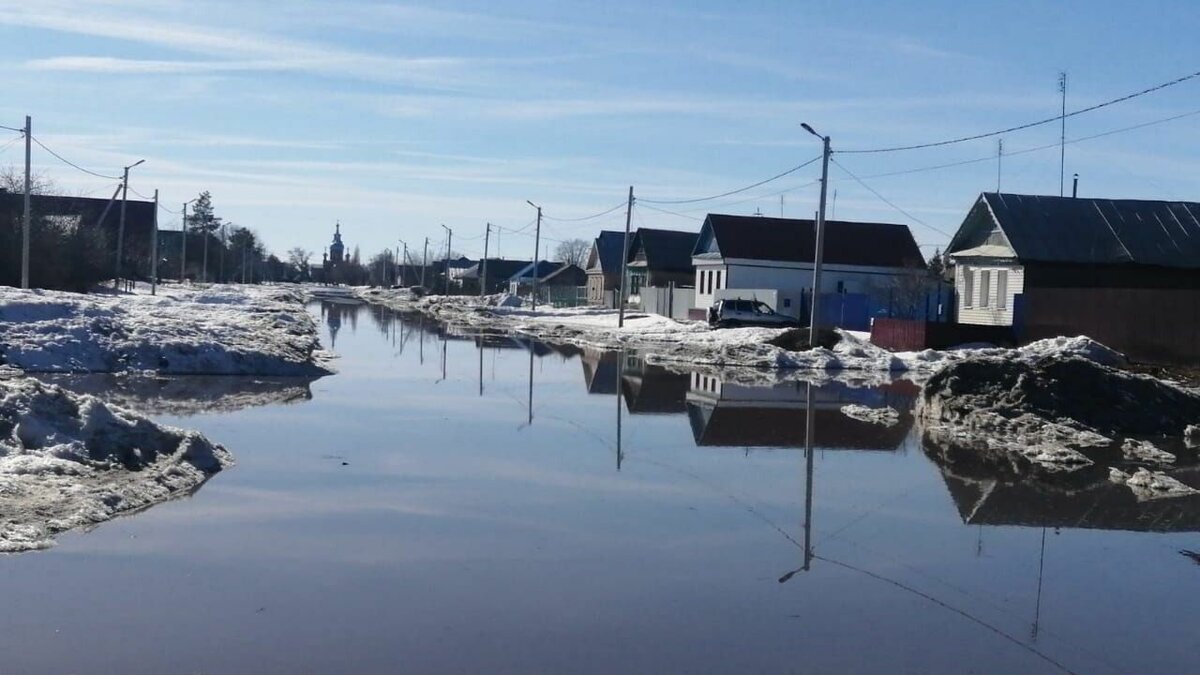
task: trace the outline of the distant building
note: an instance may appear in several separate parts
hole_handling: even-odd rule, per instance
[[[693,307],[701,314],[718,299],[733,297],[762,300],[780,313],[804,319],[807,311],[801,300],[812,291],[815,244],[815,224],[814,220],[709,214],[702,227],[692,257],[695,267],[695,299]],[[824,241],[822,293],[848,293],[885,296],[893,289],[919,277],[927,267],[908,226],[896,224],[837,221],[827,221]]]
[[[620,279],[625,241],[625,233],[618,231],[603,231],[595,238],[589,251],[585,267],[587,275],[587,298],[590,305],[616,307],[616,297],[619,293]]]
[[[335,231],[332,242],[323,256],[320,282],[327,284],[340,284],[346,282],[345,267],[347,261],[345,257],[345,246],[340,233],[340,221],[335,226]]]

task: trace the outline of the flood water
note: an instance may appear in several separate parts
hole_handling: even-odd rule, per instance
[[[1184,552],[1200,550],[1200,507],[1191,499],[1138,503],[1127,489],[1100,482],[1029,486],[971,458],[926,447],[909,411],[917,389],[905,381],[874,389],[800,382],[748,387],[734,374],[673,373],[644,363],[635,355],[553,347],[497,336],[448,335],[436,325],[368,306],[314,305],[325,343],[339,353],[338,374],[311,382],[234,379],[157,380],[140,384],[93,378],[64,384],[110,395],[169,424],[199,430],[229,447],[238,462],[191,496],[60,538],[52,550],[0,558],[0,647],[3,673],[844,672],[1195,672],[1200,566]],[[839,411],[847,403],[895,407],[904,413],[892,428],[849,419]]]

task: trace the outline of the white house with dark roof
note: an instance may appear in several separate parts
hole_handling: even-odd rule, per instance
[[[698,312],[707,309],[719,298],[741,297],[762,300],[781,313],[801,317],[801,295],[811,292],[815,241],[815,222],[811,220],[709,214],[704,222],[692,254],[696,288],[693,308]],[[897,224],[827,221],[824,246],[822,292],[878,294],[920,276],[926,270],[926,264],[908,226]]]

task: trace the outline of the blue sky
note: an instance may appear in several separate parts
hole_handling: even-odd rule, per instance
[[[557,221],[600,212],[623,201],[630,184],[643,200],[683,199],[721,193],[768,177],[818,155],[819,143],[799,127],[805,121],[832,137],[835,151],[917,143],[977,133],[1054,115],[1058,110],[1057,73],[1069,72],[1068,109],[1082,107],[1200,70],[1196,6],[1191,2],[589,2],[394,2],[87,0],[0,1],[0,51],[5,63],[6,94],[0,102],[0,124],[16,127],[33,114],[35,136],[68,159],[105,175],[143,157],[130,186],[148,196],[156,187],[169,208],[210,189],[219,216],[257,230],[276,253],[297,245],[319,252],[339,219],[348,242],[367,256],[404,238],[413,247],[444,242],[441,222],[455,229],[455,249],[478,256],[486,221],[517,231],[533,219],[526,198],[545,206],[547,243],[623,227],[623,210],[582,222]],[[836,218],[907,223],[928,252],[946,242],[979,192],[997,188],[995,160],[891,177],[874,175],[994,156],[997,141],[988,139],[941,148],[884,155],[841,155],[835,159],[905,213],[885,203],[836,166],[830,171]],[[1200,114],[1067,146],[1066,173],[1080,173],[1082,196],[1200,200],[1200,120]],[[805,218],[816,210],[818,163],[785,178],[727,199],[651,209],[649,201],[635,209],[634,226],[697,230],[705,212],[779,214]],[[1067,121],[1069,140],[1200,110],[1199,79]],[[1060,175],[1057,147],[1005,157],[1000,181],[1005,191],[1057,195]],[[116,182],[75,171],[34,146],[34,165],[67,193],[110,195]],[[1004,136],[1006,153],[1054,144],[1060,132],[1056,123]],[[527,230],[499,234],[500,255],[528,258],[533,244]],[[0,166],[21,165],[19,141],[0,151]],[[161,223],[169,228],[179,217],[164,212]]]

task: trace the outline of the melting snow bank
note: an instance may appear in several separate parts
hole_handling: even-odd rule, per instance
[[[1139,501],[1156,499],[1180,497],[1200,494],[1200,490],[1195,489],[1161,472],[1152,472],[1143,468],[1139,468],[1131,475],[1113,467],[1110,471],[1110,480],[1115,483],[1126,485],[1131,489]]]
[[[0,552],[18,552],[50,547],[55,534],[74,528],[97,524],[122,514],[194,492],[210,477],[233,463],[229,452],[197,433],[159,425],[142,416],[32,379],[0,377]]]
[[[1112,368],[1080,355],[1065,355],[1034,349],[1016,358],[976,356],[951,363],[927,380],[919,402],[919,415],[926,421],[928,438],[935,444],[968,447],[984,453],[1003,453],[1026,461],[1025,468],[1046,471],[1075,471],[1099,462],[1171,467],[1180,456],[1195,454],[1185,448],[1183,438],[1189,425],[1200,419],[1200,394],[1148,376],[1134,374]],[[1146,437],[1160,438],[1158,444],[1146,441]]]
[[[309,376],[330,373],[324,362],[328,356],[320,349],[317,327],[304,307],[304,296],[300,292],[268,286],[216,286],[208,288],[190,287],[164,287],[159,295],[88,295],[50,291],[26,291],[0,287],[0,362],[31,372],[98,372],[153,371],[166,374]]]
[[[873,408],[857,404],[850,404],[842,407],[841,412],[848,417],[856,420],[891,427],[899,422],[899,412],[890,406],[883,408]]]
[[[723,368],[753,368],[763,370],[846,371],[898,374],[919,381],[949,363],[977,356],[1013,356],[1029,357],[1075,355],[1113,366],[1123,361],[1121,355],[1085,337],[1043,340],[1018,350],[992,348],[894,353],[870,343],[852,332],[837,330],[830,340],[818,341],[832,346],[809,349],[798,346],[796,329],[760,328],[749,327],[712,330],[703,322],[675,320],[642,312],[626,312],[624,325],[619,327],[617,310],[591,307],[563,308],[541,306],[536,310],[513,303],[513,296],[420,296],[406,289],[359,289],[359,296],[366,301],[380,304],[399,311],[420,312],[457,327],[479,330],[497,330],[526,335],[546,342],[609,349],[634,349],[649,362],[661,365],[682,364],[694,369]]]

